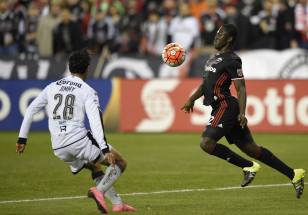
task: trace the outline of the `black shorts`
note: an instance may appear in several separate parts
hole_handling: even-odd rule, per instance
[[[224,136],[230,144],[236,144],[240,148],[242,148],[248,144],[254,141],[252,137],[251,133],[248,127],[241,128],[240,124],[237,119],[239,112],[239,108],[238,101],[235,97],[231,97],[222,101],[216,105],[211,107],[213,108],[211,113],[211,117],[203,133],[202,132],[202,137],[209,137],[217,142]]]

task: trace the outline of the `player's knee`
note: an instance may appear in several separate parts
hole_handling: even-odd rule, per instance
[[[260,146],[253,142],[245,146],[242,150],[244,153],[250,157],[254,158],[258,155],[260,148]]]
[[[212,148],[213,148],[213,144],[209,140],[202,138],[200,142],[200,146],[202,150],[208,153],[211,152]]]
[[[91,162],[88,162],[85,166],[86,169],[88,169],[93,172],[98,172],[102,170],[100,164],[95,163],[95,164]]]
[[[115,158],[116,163],[120,164],[122,166],[123,170],[125,170],[127,165],[127,163],[124,157],[114,148],[112,148],[111,151]]]
[[[200,143],[200,148],[203,150],[205,150],[206,147],[204,142],[201,140]]]
[[[256,157],[257,153],[255,152],[248,151],[250,152],[245,152],[246,154],[247,155],[252,158]]]
[[[123,156],[121,156],[116,162],[120,164],[122,166],[123,170],[125,170],[127,166],[127,163]]]

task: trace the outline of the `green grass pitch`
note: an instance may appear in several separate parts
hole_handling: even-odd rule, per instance
[[[249,188],[239,188],[242,180],[242,170],[203,152],[199,146],[200,133],[170,133],[158,134],[108,133],[107,137],[110,144],[123,154],[128,163],[127,169],[114,186],[125,202],[137,208],[138,212],[129,212],[124,214],[147,215],[160,214],[173,215],[188,215],[209,214],[213,215],[266,214],[274,215],[297,214],[308,214],[308,190],[300,200],[296,198],[295,190],[292,185],[283,185],[291,182],[287,177],[261,163],[261,170]],[[88,170],[84,170],[75,176],[70,171],[69,166],[54,156],[51,146],[49,132],[31,132],[25,152],[19,157],[15,152],[15,144],[18,136],[18,132],[1,132],[0,145],[0,215],[90,215],[100,214],[93,200],[86,198],[88,188],[94,185]],[[253,134],[257,143],[267,148],[291,167],[308,169],[308,134]],[[45,199],[47,200],[24,202],[11,202],[18,200],[32,200],[35,199]],[[229,148],[248,158],[233,145]],[[107,205],[111,215],[112,206],[107,199]],[[64,197],[78,197],[66,199],[50,200],[52,198],[62,198]],[[255,185],[280,185],[264,187]],[[156,191],[171,191],[160,193],[152,193]],[[221,143],[227,144],[224,138]],[[216,189],[229,187],[231,189]],[[183,192],[174,192],[178,190]]]

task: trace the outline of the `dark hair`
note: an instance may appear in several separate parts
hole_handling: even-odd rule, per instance
[[[83,74],[85,73],[87,68],[90,64],[91,53],[85,48],[84,49],[73,52],[69,58],[69,69],[71,73],[78,73]]]
[[[227,33],[229,37],[232,37],[233,39],[231,43],[233,44],[237,37],[237,31],[238,31],[236,26],[233,24],[224,24],[223,26]]]

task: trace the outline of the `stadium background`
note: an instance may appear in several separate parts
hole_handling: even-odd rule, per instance
[[[238,38],[235,48],[243,62],[243,69],[247,82],[248,99],[247,116],[252,130],[260,132],[305,132],[308,124],[306,87],[308,79],[308,53],[306,47],[308,39],[306,31],[308,16],[306,11],[307,1],[301,0],[268,0],[262,1],[222,0],[182,1],[104,0],[88,1],[70,0],[66,1],[58,0],[47,1],[43,0],[28,1],[20,0],[1,1],[0,51],[0,129],[9,131],[19,129],[25,109],[42,88],[52,81],[64,77],[69,74],[67,62],[70,53],[79,48],[88,47],[93,53],[88,81],[99,93],[107,131],[152,132],[201,132],[208,119],[210,109],[201,106],[201,100],[197,101],[196,113],[189,116],[182,114],[179,109],[193,90],[201,81],[205,62],[214,51],[211,46],[216,30],[224,23],[234,23],[238,28]],[[161,61],[161,50],[169,42],[180,42],[186,50],[188,58],[185,65],[175,68],[169,68]],[[42,110],[35,119],[32,130],[48,130],[46,111]],[[181,17],[183,26],[179,25],[174,27],[173,22],[177,17]],[[198,23],[197,29],[188,29]],[[168,26],[173,26],[173,32],[169,31]]]
[[[108,79],[94,79],[94,69],[98,60],[96,56],[92,61],[88,83],[99,93],[107,131],[122,132],[201,132],[209,119],[211,109],[202,105],[202,98],[196,102],[195,112],[190,115],[183,114],[180,109],[192,92],[201,82],[202,78],[194,74],[189,78],[157,78],[157,72],[163,63],[160,57],[151,57],[135,58],[124,56],[113,61],[105,62],[100,74]],[[248,51],[240,54],[243,61],[243,68],[247,83],[248,100],[247,105],[247,115],[251,131],[264,132],[307,132],[308,120],[308,98],[307,94],[308,74],[308,56],[307,51],[300,49],[289,49],[284,51],[262,50]],[[47,59],[36,61],[1,61],[2,68],[2,80],[0,80],[0,130],[18,130],[26,108],[45,86],[58,78],[65,77],[68,73],[66,61],[54,64],[52,59]],[[48,127],[46,111],[42,110],[34,119],[32,130],[48,131]],[[198,75],[202,74],[203,63],[208,59],[208,55],[203,55],[195,59],[190,69]],[[235,93],[232,86],[231,91]]]

